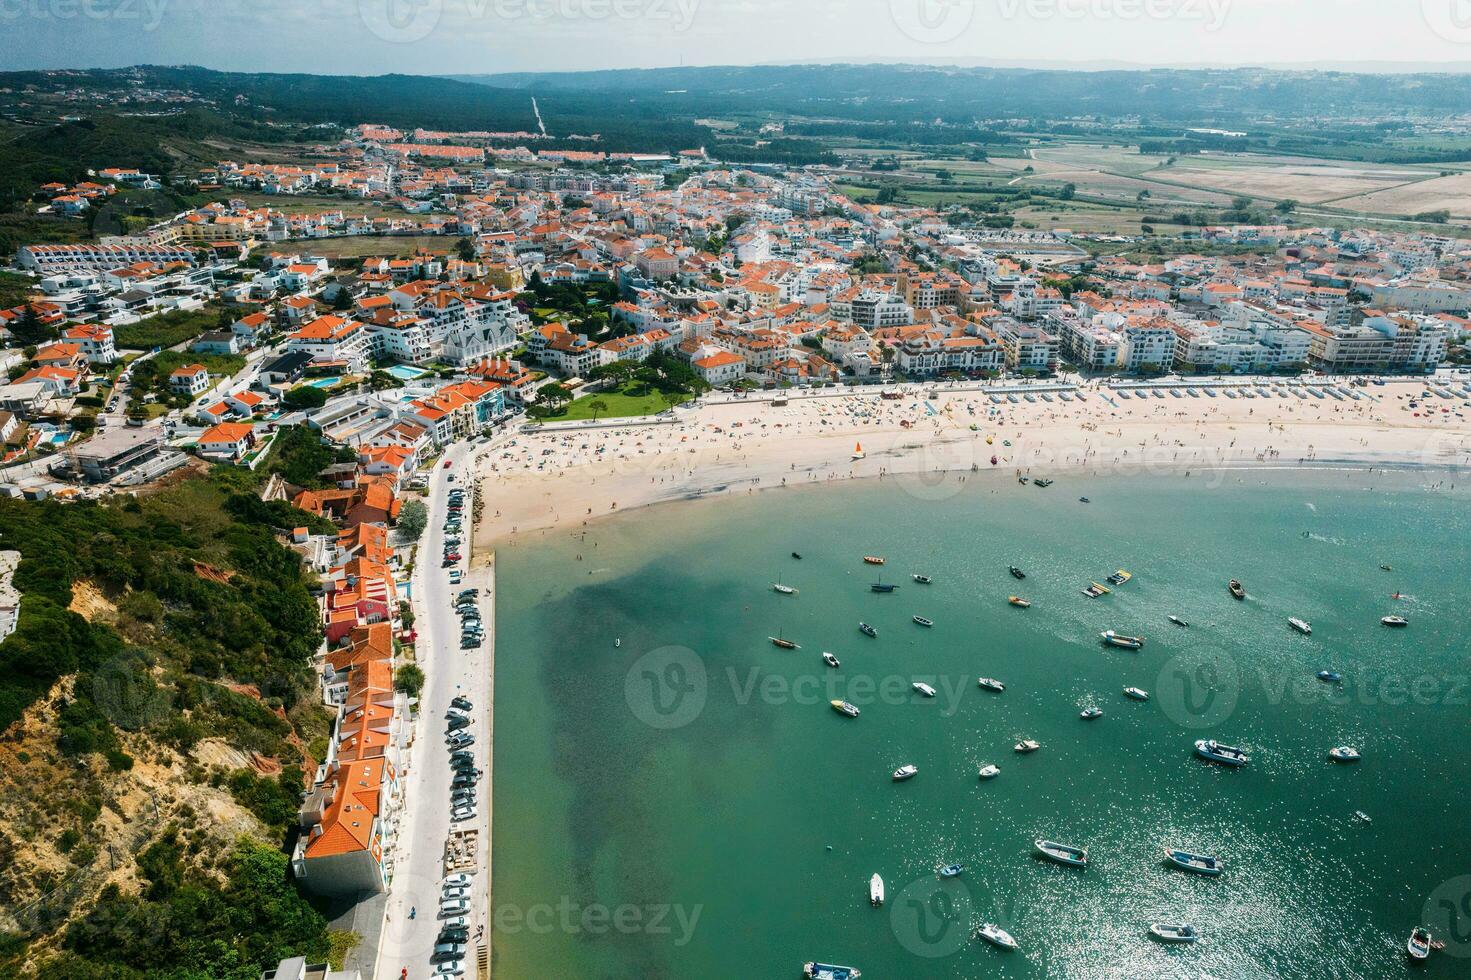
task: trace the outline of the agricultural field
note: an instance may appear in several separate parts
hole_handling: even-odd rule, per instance
[[[1459,173],[1450,176],[1436,177],[1413,184],[1380,190],[1358,196],[1333,200],[1333,207],[1362,211],[1407,216],[1438,210],[1446,210],[1456,217],[1465,218],[1471,215],[1471,173]]]

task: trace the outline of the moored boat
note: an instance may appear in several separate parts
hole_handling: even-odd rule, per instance
[[[855,718],[859,716],[860,712],[858,708],[845,700],[834,700],[829,703],[833,708],[837,712],[851,718]]]
[[[1014,950],[1019,949],[1019,944],[1008,932],[997,925],[990,923],[983,923],[976,929],[975,936],[1003,949]]]
[[[999,693],[1005,691],[1005,685],[997,679],[986,677],[980,677],[977,684],[981,688]]]
[[[1088,852],[1086,848],[1079,848],[1043,839],[1037,839],[1034,843],[1039,854],[1051,860],[1061,863],[1079,867],[1086,867],[1088,860]]]
[[[1040,488],[1046,488],[1051,486],[1055,482],[1050,479],[1039,478],[1033,480],[1033,485]]]
[[[872,565],[881,565],[885,564],[885,560],[883,557],[873,556],[865,556],[863,559],[864,562]]]
[[[769,636],[768,638],[771,643],[779,648],[791,650],[800,649],[800,645],[794,642],[778,636]]]
[[[1145,641],[1143,637],[1136,637],[1120,634],[1113,630],[1107,630],[1100,634],[1103,641],[1108,645],[1131,650],[1139,650],[1143,646]]]
[[[937,869],[937,875],[942,878],[949,878],[956,877],[962,874],[964,870],[964,865],[956,863],[948,865]]]
[[[913,622],[920,626],[928,628],[934,625],[933,621],[925,617],[917,615],[912,616]]]
[[[1080,718],[1084,720],[1094,720],[1102,716],[1104,712],[1099,708],[1095,706],[1084,709],[1080,713]]]
[[[1094,582],[1080,592],[1089,597],[1100,597],[1111,593],[1111,589],[1098,583]]]
[[[1358,761],[1361,757],[1360,753],[1354,748],[1350,746],[1337,746],[1330,750],[1329,756],[1333,761],[1342,762],[1349,762]]]
[[[790,556],[794,559],[801,560],[802,556],[800,553],[793,551]]]
[[[873,638],[878,635],[876,629],[863,621],[858,624],[858,629],[865,635]]]
[[[1239,580],[1231,579],[1228,584],[1228,590],[1232,597],[1238,600],[1244,600],[1246,597],[1246,593],[1242,584]]]
[[[1031,606],[1031,602],[1024,598],[1016,596],[1008,596],[1008,602],[1013,606],[1021,608],[1028,608]]]
[[[1192,943],[1198,940],[1200,934],[1193,924],[1177,924],[1157,922],[1151,924],[1149,928],[1150,934],[1163,942],[1178,943]]]
[[[918,771],[917,767],[911,764],[906,764],[896,769],[892,774],[892,781],[902,781],[907,780],[916,775]]]
[[[1337,672],[1329,670],[1318,671],[1316,677],[1320,680],[1329,683],[1339,683],[1342,679],[1342,675]]]
[[[1127,583],[1133,577],[1131,573],[1123,569],[1119,569],[1114,573],[1108,576],[1106,580],[1110,585],[1121,585]]]
[[[872,905],[876,906],[883,905],[885,898],[885,889],[883,880],[879,874],[875,872],[870,879],[870,901]]]
[[[1427,960],[1432,947],[1432,937],[1427,929],[1418,926],[1413,929],[1407,943],[1407,952],[1410,957],[1416,960]]]
[[[1172,614],[1167,617],[1169,622],[1180,627],[1189,628],[1189,623],[1180,617]]]
[[[1014,747],[1014,751],[1020,754],[1025,754],[1037,751],[1040,747],[1040,744],[1034,740],[1027,739],[1018,742]]]
[[[856,980],[861,976],[861,972],[856,968],[813,961],[804,964],[804,976],[810,980]]]
[[[993,778],[1000,774],[1000,768],[993,764],[985,764],[979,767],[978,775],[981,780],[985,780]]]
[[[799,593],[796,588],[780,583],[772,583],[772,590],[780,594],[794,596]]]
[[[1136,687],[1128,687],[1123,690],[1124,695],[1131,699],[1139,701],[1149,701],[1149,693],[1140,688]]]
[[[836,656],[830,652],[822,652],[822,658],[828,666],[836,669],[841,666],[840,662]]]
[[[1008,568],[1010,574],[1018,580],[1026,578],[1026,573],[1016,566],[1011,564]]]
[[[1249,757],[1241,748],[1225,745],[1214,740],[1201,739],[1195,742],[1195,748],[1198,755],[1205,759],[1234,767],[1245,766],[1249,761]]]
[[[1381,624],[1388,627],[1397,628],[1408,627],[1408,620],[1399,616],[1390,615],[1381,618]]]
[[[923,584],[931,584],[932,578],[928,575],[914,573],[911,577],[916,583]]]
[[[1290,617],[1288,621],[1289,626],[1294,630],[1305,636],[1310,636],[1312,632],[1311,625],[1306,621],[1296,617]]]
[[[1207,876],[1216,876],[1222,873],[1223,865],[1217,857],[1196,854],[1167,846],[1163,848],[1165,857],[1172,865],[1186,871]]]
[[[936,697],[936,690],[930,685],[923,682],[913,682],[912,685],[913,690],[927,697]]]
[[[890,584],[882,583],[881,580],[871,584],[870,588],[872,592],[884,594],[892,593],[896,591],[898,586],[894,584]]]

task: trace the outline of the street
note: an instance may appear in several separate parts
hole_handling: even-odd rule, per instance
[[[416,980],[436,975],[431,956],[443,923],[438,916],[443,878],[451,871],[472,874],[466,923],[469,936],[463,967],[465,977],[488,976],[492,734],[492,671],[494,636],[493,567],[488,560],[466,553],[463,582],[451,586],[448,569],[440,568],[449,490],[457,486],[465,489],[464,531],[457,535],[468,543],[473,533],[473,487],[469,466],[475,450],[467,442],[454,445],[434,467],[430,487],[428,525],[420,541],[411,584],[415,618],[417,662],[426,674],[417,719],[404,766],[404,801],[393,851],[393,875],[375,976],[381,980],[402,976]],[[451,783],[454,777],[444,739],[445,717],[457,695],[471,701],[474,766],[485,773],[475,786],[477,806],[474,820],[451,822]],[[460,650],[460,622],[453,607],[454,596],[470,587],[480,589],[478,606],[485,626],[487,641],[477,649]],[[446,868],[446,843],[452,830],[466,843],[473,836],[473,858]]]

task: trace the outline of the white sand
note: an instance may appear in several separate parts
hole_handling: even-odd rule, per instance
[[[1051,476],[1071,471],[1172,474],[1210,480],[1231,469],[1259,465],[1421,466],[1438,468],[1431,482],[1455,483],[1457,471],[1471,463],[1471,409],[1463,401],[1428,398],[1412,411],[1408,403],[1425,390],[1421,383],[1397,382],[1360,389],[1363,402],[1299,396],[1246,399],[1172,397],[1122,400],[1103,387],[1089,387],[1086,400],[993,405],[982,391],[941,389],[930,414],[923,396],[908,393],[900,401],[884,401],[876,394],[792,398],[784,408],[752,399],[679,411],[674,423],[514,434],[514,447],[504,441],[476,455],[487,500],[475,544],[483,548],[512,535],[583,523],[634,508],[703,495],[752,493],[759,489],[816,484],[839,479],[883,476],[919,500],[949,496],[961,480]],[[865,458],[850,458],[860,441]]]

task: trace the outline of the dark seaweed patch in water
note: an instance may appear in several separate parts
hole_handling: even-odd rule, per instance
[[[697,796],[719,797],[715,784],[722,779],[723,748],[728,744],[746,747],[770,734],[773,708],[752,697],[739,704],[727,668],[744,677],[765,634],[750,613],[741,616],[736,631],[729,630],[730,616],[702,616],[699,611],[729,605],[737,583],[700,583],[680,575],[666,560],[612,581],[583,586],[537,610],[543,624],[541,678],[556,717],[553,755],[557,773],[574,788],[570,810],[574,903],[616,905],[698,904],[699,897],[674,895],[664,867],[659,836],[660,782],[667,778],[693,781]],[[636,717],[624,693],[627,674],[645,652],[667,646],[688,647],[704,661],[708,690],[703,711],[687,725],[673,730],[654,729]],[[582,936],[584,941],[615,944],[631,960],[626,976],[645,978],[673,977],[668,960],[676,936],[610,932]],[[661,770],[657,760],[673,741],[700,758],[700,764],[671,773]],[[607,881],[611,858],[614,894],[599,894],[598,880]]]

